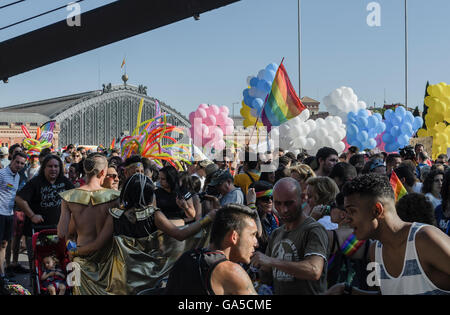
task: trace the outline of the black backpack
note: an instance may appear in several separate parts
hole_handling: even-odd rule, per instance
[[[333,238],[334,236],[333,246],[331,252],[332,254],[337,245],[337,250],[332,263],[327,272],[327,276],[328,288],[329,288],[338,283],[344,282],[366,291],[368,289],[367,278],[369,272],[367,270],[367,254],[370,246],[370,242],[366,241],[363,246],[365,246],[363,259],[354,259],[345,255],[342,251],[338,239],[337,234],[333,229]]]

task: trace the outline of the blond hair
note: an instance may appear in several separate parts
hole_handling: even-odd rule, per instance
[[[315,177],[309,178],[306,182],[306,184],[313,187],[315,192],[317,193],[318,199],[317,203],[320,204],[325,205],[329,204],[335,200],[338,193],[339,193],[339,189],[337,185],[331,178],[322,176],[317,176],[319,177]]]
[[[289,169],[292,175],[293,172],[298,174],[302,180],[306,181],[308,179],[316,176],[314,171],[313,170],[309,165],[304,164],[300,164],[295,166],[289,168]]]
[[[101,154],[97,153],[93,153],[87,157],[83,164],[86,176],[89,178],[96,176],[103,170],[108,167],[108,162],[105,156]]]

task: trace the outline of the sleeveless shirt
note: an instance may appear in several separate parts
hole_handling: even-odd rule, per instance
[[[215,294],[211,286],[211,276],[215,267],[222,262],[227,261],[226,255],[219,251],[215,251],[203,248],[204,249],[193,249],[183,254],[174,265],[170,273],[166,289],[166,294],[171,295],[215,295]]]
[[[387,270],[384,264],[382,253],[383,245],[377,240],[375,251],[375,260],[379,267],[380,288],[383,295],[446,295],[450,294],[450,291],[444,291],[435,286],[426,275],[420,263],[417,253],[415,243],[415,237],[417,233],[422,227],[427,225],[414,222],[410,229],[408,237],[404,262],[402,271],[399,277],[395,278],[388,274]]]

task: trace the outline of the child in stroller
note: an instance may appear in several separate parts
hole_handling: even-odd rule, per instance
[[[66,276],[63,271],[59,268],[59,264],[58,260],[54,254],[52,254],[43,258],[43,272],[41,276],[41,280],[43,281],[43,287],[47,289],[50,295],[56,295],[58,289],[59,291],[59,295],[64,295],[66,290],[67,285],[65,281]]]
[[[58,238],[56,229],[46,229],[33,234],[33,251],[34,257],[33,261],[34,277],[32,277],[33,281],[34,294],[53,294],[53,290],[56,289],[55,292],[59,290],[59,294],[66,294],[70,293],[70,289],[66,283],[65,280],[66,275],[64,271],[70,262],[64,241]],[[58,272],[54,272],[56,268]]]

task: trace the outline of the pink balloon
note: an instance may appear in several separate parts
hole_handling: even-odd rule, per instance
[[[214,144],[214,148],[218,151],[220,151],[224,149],[226,145],[224,140],[220,140],[218,141]]]
[[[208,126],[204,124],[202,124],[202,134],[203,140],[204,140],[210,137],[211,133],[211,132]]]
[[[233,119],[232,119],[228,117],[226,120],[225,124],[228,126],[234,126],[234,122]]]
[[[210,108],[212,112],[213,115],[215,116],[219,115],[220,111],[218,106],[216,105],[211,105]]]
[[[229,108],[226,106],[221,106],[220,109],[220,113],[225,113],[227,117],[229,114]]]
[[[199,108],[206,109],[209,107],[207,104],[201,104],[200,103]]]
[[[216,118],[215,116],[209,115],[209,117],[208,115],[204,121],[204,123],[208,126],[216,126],[217,123]]]
[[[219,127],[216,126],[211,133],[211,134],[214,138],[217,141],[221,139],[223,139],[224,134],[223,130]]]
[[[196,116],[196,112],[191,112],[189,115],[189,120],[192,125],[194,123],[194,119]]]
[[[198,118],[205,119],[207,117],[207,113],[204,109],[200,108],[198,108],[195,115],[197,119]]]

